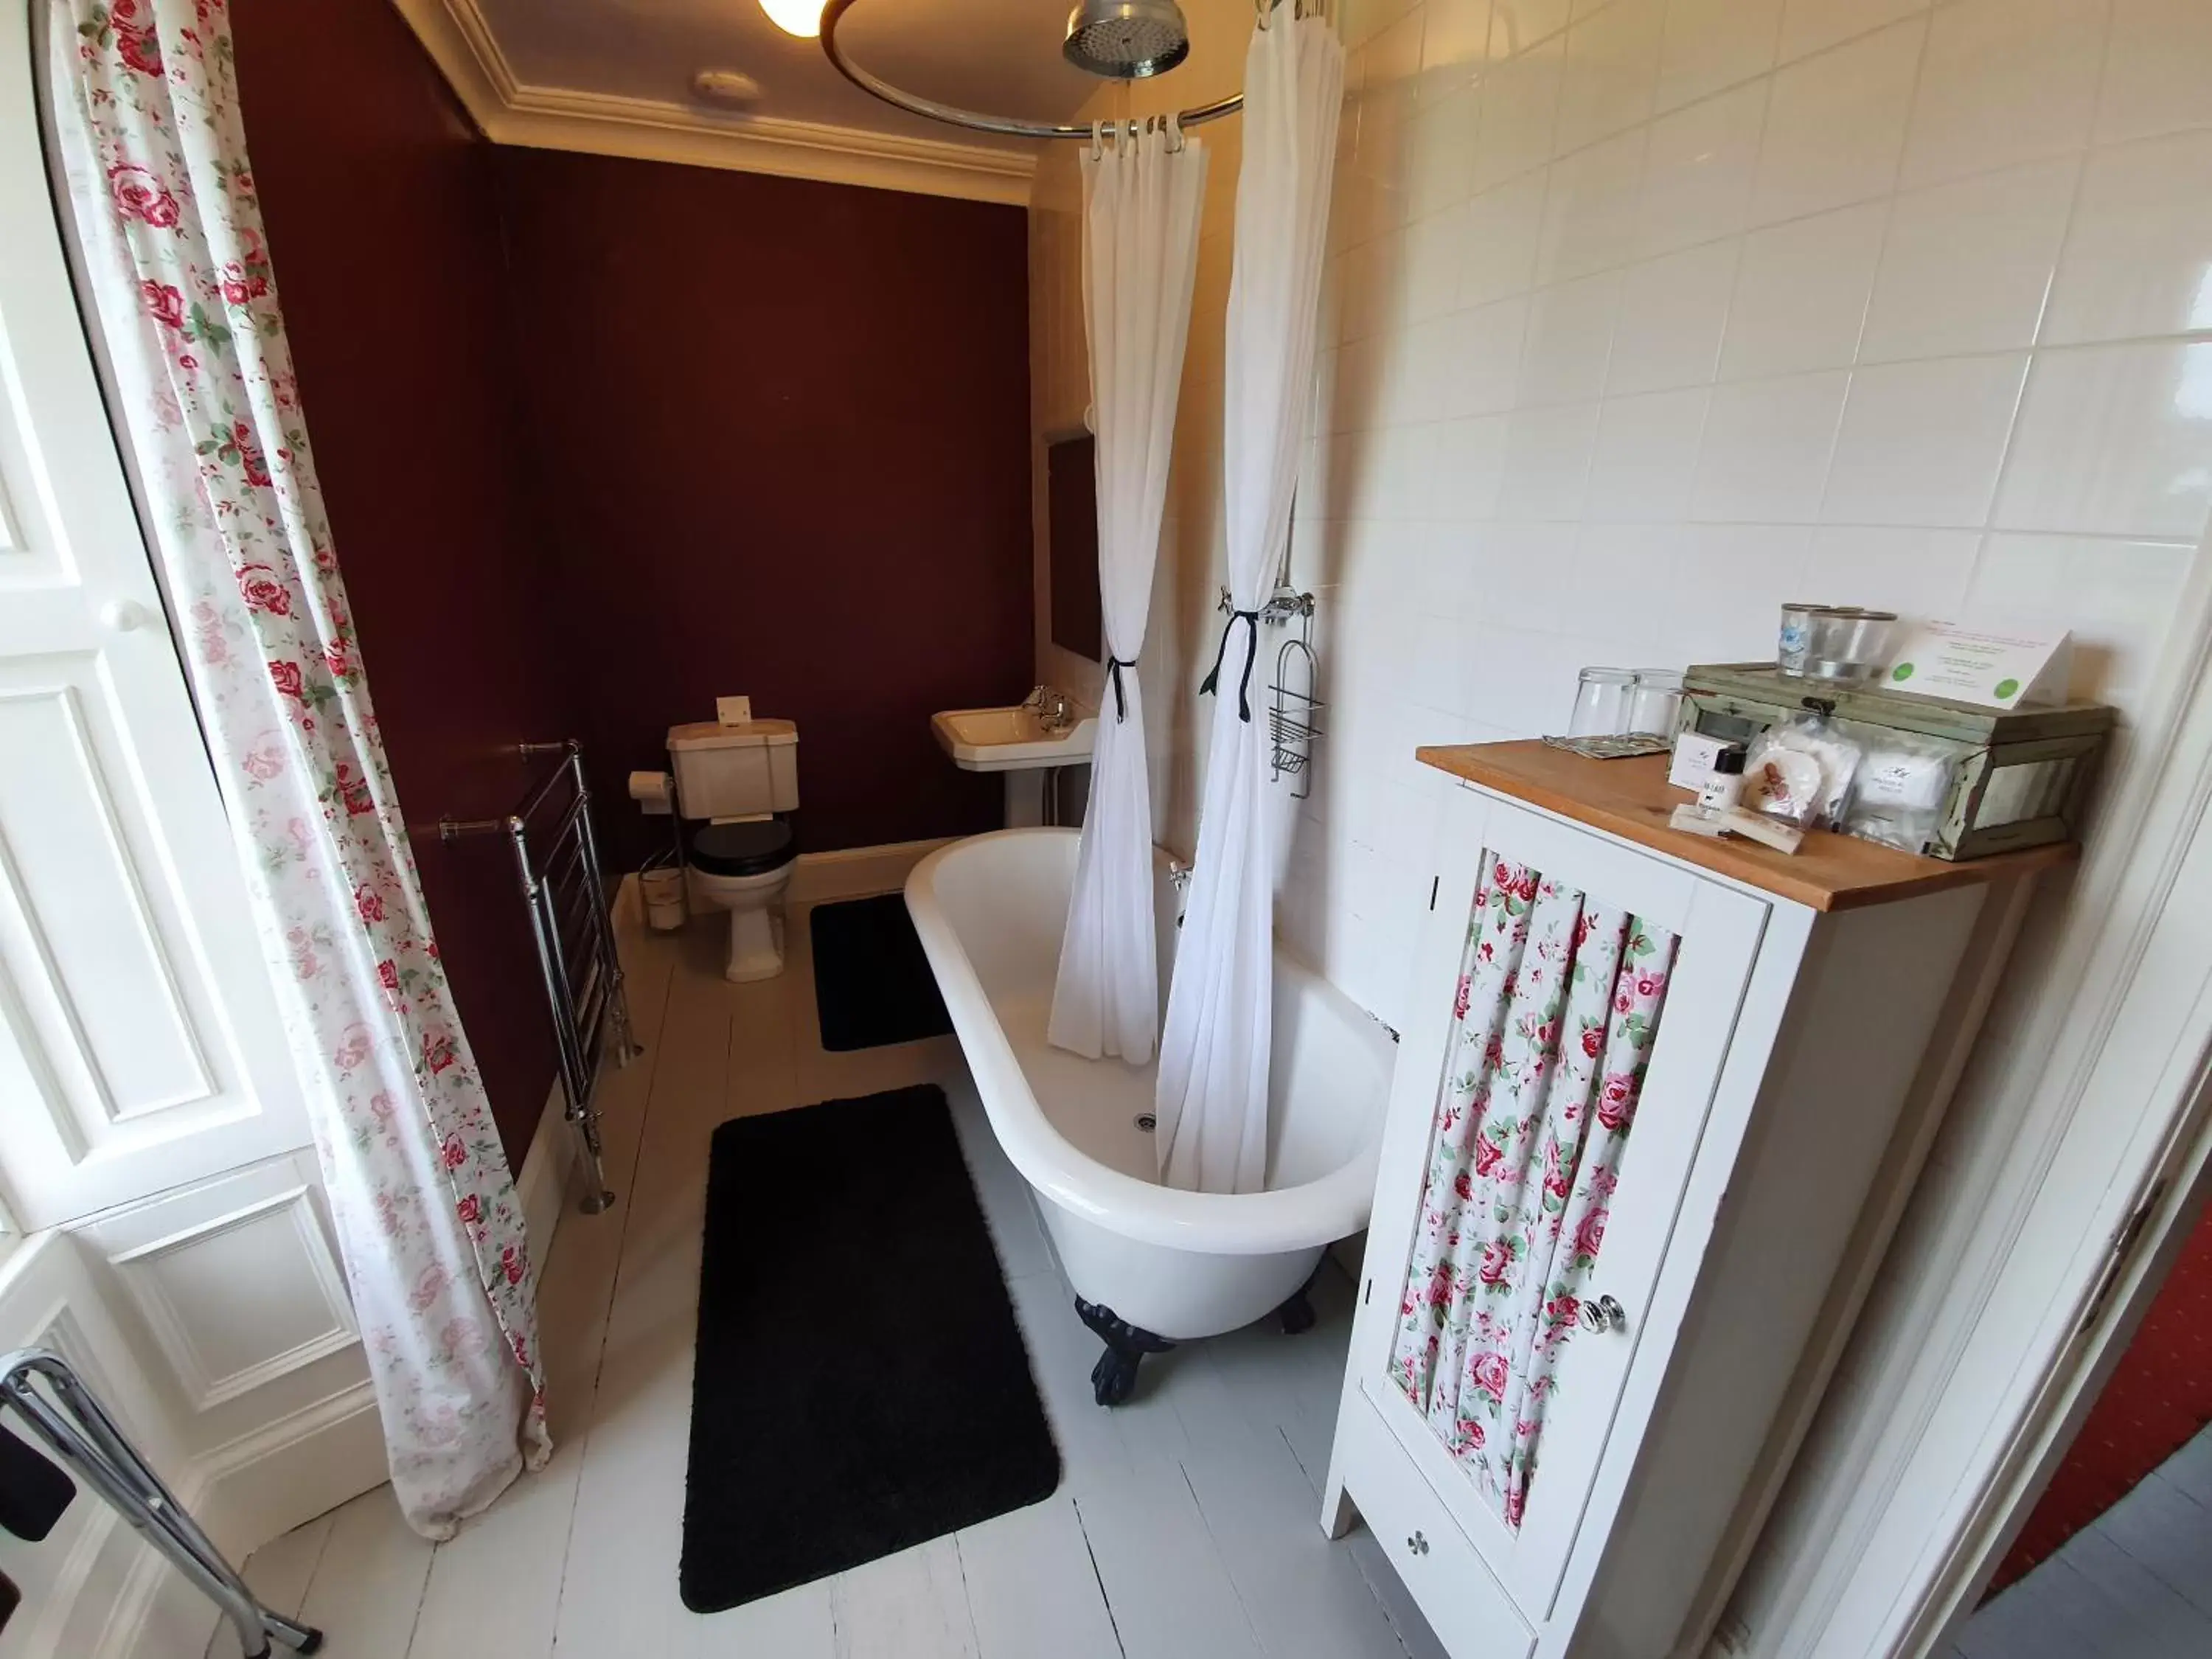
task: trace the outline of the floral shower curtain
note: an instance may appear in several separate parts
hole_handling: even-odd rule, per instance
[[[1573,1331],[1604,1231],[1674,957],[1676,938],[1516,864],[1486,853],[1474,899],[1414,1245],[1389,1367],[1393,1377],[1510,1527],[1520,1527],[1559,1354]]]
[[[307,442],[246,148],[223,0],[52,0],[52,96],[100,331],[119,385],[118,416],[137,459],[156,548],[304,1085],[403,1512],[417,1532],[443,1539],[550,1451],[533,1324],[534,1279],[513,1186],[464,1033],[453,1012],[380,740]]]

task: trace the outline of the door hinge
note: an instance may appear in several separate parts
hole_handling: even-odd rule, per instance
[[[2111,1245],[2106,1264],[2075,1334],[2087,1334],[2098,1322],[2113,1287],[2120,1281],[2170,1183],[2170,1176],[2156,1181],[2121,1227]]]
[[[1428,908],[1431,912],[1435,909],[1440,886],[1440,875],[1432,876],[1431,891],[1429,898]]]

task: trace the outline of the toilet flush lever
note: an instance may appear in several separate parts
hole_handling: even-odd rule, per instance
[[[126,599],[111,599],[102,605],[99,614],[103,625],[112,632],[125,633],[134,631],[144,626],[150,618],[147,608],[137,601]]]

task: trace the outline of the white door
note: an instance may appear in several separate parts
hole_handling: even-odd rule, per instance
[[[252,921],[225,815],[169,630],[76,307],[40,142],[25,5],[0,6],[0,1182],[16,1224],[35,1230],[307,1144],[309,1131]]]
[[[1589,1503],[1632,1367],[1663,1367],[1678,1333],[1644,1323],[1725,1058],[1767,915],[1765,902],[1543,815],[1461,791],[1445,812],[1445,860],[1417,958],[1413,1018],[1401,1042],[1383,1148],[1355,1362],[1364,1395],[1531,1626],[1545,1625],[1582,1528],[1610,1524]],[[1500,1519],[1386,1370],[1418,1217],[1434,1114],[1455,1015],[1455,987],[1484,848],[1677,935],[1680,941],[1597,1265],[1584,1297],[1613,1297],[1626,1312],[1621,1331],[1576,1331],[1556,1363],[1539,1459],[1518,1530]]]

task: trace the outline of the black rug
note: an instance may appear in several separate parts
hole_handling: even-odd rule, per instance
[[[817,1010],[824,1050],[840,1052],[915,1041],[950,1033],[953,1028],[901,893],[814,906],[810,919]]]
[[[713,1134],[680,1574],[681,1599],[695,1613],[715,1612],[852,1567],[1049,1497],[1061,1468],[997,1261],[939,1089],[927,1085],[724,1123]]]

